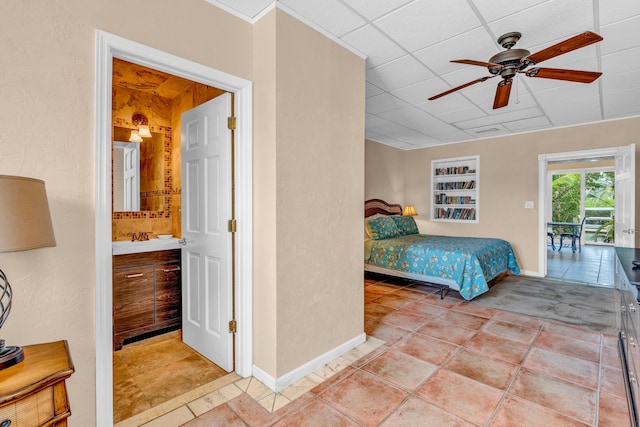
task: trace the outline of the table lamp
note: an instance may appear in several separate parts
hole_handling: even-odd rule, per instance
[[[28,250],[56,245],[45,188],[45,183],[41,180],[23,177],[0,175],[0,202],[2,206],[0,210],[0,252],[11,252]],[[10,312],[12,301],[12,290],[4,272],[0,269],[0,329],[6,320]],[[22,348],[15,346],[5,346],[5,340],[0,338],[0,371],[18,363],[24,359],[24,354]]]
[[[416,216],[417,214],[417,213],[414,206],[412,205],[406,205],[403,211],[402,215],[405,216]]]

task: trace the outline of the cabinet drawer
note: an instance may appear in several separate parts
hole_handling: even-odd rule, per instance
[[[70,409],[67,402],[66,389],[64,383],[59,383],[48,387],[32,395],[26,397],[16,402],[0,407],[0,422],[9,419],[11,422],[10,427],[35,426],[53,425],[50,423],[66,419],[70,414]],[[57,399],[58,405],[55,404]]]
[[[152,265],[146,265],[144,266],[137,266],[115,270],[113,284],[113,307],[114,329],[116,333],[138,328],[154,322],[154,270]]]
[[[169,320],[175,319],[181,317],[181,268],[180,263],[168,263],[166,264],[160,264],[156,265],[156,276],[156,322],[160,323]]]

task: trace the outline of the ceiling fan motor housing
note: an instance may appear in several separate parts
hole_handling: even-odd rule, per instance
[[[489,63],[494,64],[498,64],[501,66],[489,66],[488,69],[491,74],[499,74],[504,78],[511,78],[516,75],[517,72],[522,70],[530,64],[521,61],[531,53],[525,49],[509,49],[499,53],[490,58]]]

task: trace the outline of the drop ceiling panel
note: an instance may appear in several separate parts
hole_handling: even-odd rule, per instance
[[[614,1],[599,1],[600,25],[604,26],[618,21],[626,19],[632,16],[640,15],[640,3],[636,0],[618,0]]]
[[[603,55],[632,48],[638,44],[638,40],[640,37],[640,15],[632,18],[602,27],[600,33],[604,39],[600,44]],[[639,58],[629,58],[638,62]]]
[[[509,16],[545,2],[546,0],[523,0],[504,2],[492,0],[473,0],[473,3],[477,8],[487,22],[490,22]]]
[[[381,65],[385,63],[405,55],[407,53],[390,39],[371,25],[366,25],[348,34],[341,39],[354,48],[367,55],[367,67],[370,68]]]
[[[406,106],[407,104],[399,99],[385,92],[378,95],[373,96],[366,99],[366,111],[372,114],[376,114],[385,112],[400,108]]]
[[[546,116],[538,116],[531,118],[506,122],[503,124],[505,128],[509,129],[511,132],[528,131],[536,129],[542,129],[547,128],[551,126],[550,122]]]
[[[335,36],[340,37],[367,23],[364,19],[349,8],[345,4],[338,0],[309,1],[293,0],[279,0],[279,2],[285,5],[294,11]]]
[[[518,31],[522,33],[522,37],[516,47],[525,47],[546,44],[546,47],[561,41],[569,37],[593,28],[594,24],[594,18],[592,8],[584,6],[585,0],[565,0],[561,1],[548,1],[488,24],[496,36],[513,31]]]
[[[630,116],[638,116],[638,99],[640,99],[640,88],[634,88],[615,93],[615,97],[604,97],[604,104],[605,118],[609,119]]]
[[[435,77],[430,79],[392,91],[392,95],[397,97],[410,104],[416,105],[425,101],[436,92],[443,92],[451,88],[444,82],[438,78]],[[439,103],[433,103],[437,105]]]
[[[465,0],[434,1],[430,0],[415,0],[415,1],[375,21],[377,26],[410,52],[415,51],[477,27],[481,24],[478,18]]]
[[[374,20],[414,0],[388,0],[382,1],[360,0],[345,0],[344,3],[348,5],[370,20]]]
[[[479,27],[472,30],[417,51],[413,55],[429,67],[434,73],[441,74],[458,71],[463,67],[468,67],[475,68],[474,72],[482,74],[487,71],[485,68],[449,62],[452,60],[461,59],[471,59],[483,61],[487,61],[490,57],[499,52],[496,44],[489,35],[484,28]]]
[[[541,111],[535,107],[531,107],[526,109],[497,113],[493,115],[456,123],[457,128],[466,130],[481,127],[488,127],[498,125],[502,123],[536,117],[542,115]]]
[[[492,133],[465,133],[456,127],[463,123],[466,129],[480,130],[486,126],[499,126],[499,133],[519,132],[640,115],[640,0],[519,0],[515,1],[477,0],[323,0],[206,0],[247,16],[250,20],[275,3],[296,14],[356,51],[367,55],[366,116],[366,134],[369,139],[403,149],[490,138]],[[537,64],[541,67],[594,71],[601,71],[604,75],[591,84],[517,76],[507,106],[496,110],[491,108],[500,76],[478,83],[433,101],[426,98],[490,74],[485,67],[451,63],[452,58],[485,61],[503,49],[495,39],[506,32],[518,31],[524,34],[515,47],[527,49],[533,53],[587,30],[595,31],[605,37],[602,42],[581,48]]]
[[[426,67],[410,55],[407,55],[398,59],[377,67],[370,69],[367,73],[367,80],[376,86],[386,91],[392,91],[430,78],[434,76]]]

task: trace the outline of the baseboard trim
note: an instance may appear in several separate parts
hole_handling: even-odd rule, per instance
[[[526,276],[543,278],[545,276],[540,273],[535,271],[521,270],[521,275]]]
[[[255,365],[253,365],[253,376],[275,392],[280,392],[290,385],[303,378],[315,370],[342,355],[366,341],[366,335],[364,332],[350,340],[310,361],[280,377],[276,378],[269,374]]]

